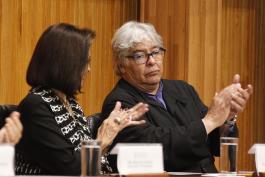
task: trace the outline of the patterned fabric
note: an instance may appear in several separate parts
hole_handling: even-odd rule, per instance
[[[63,135],[65,136],[70,143],[74,145],[74,151],[81,151],[81,140],[88,140],[92,139],[91,136],[91,132],[87,124],[87,121],[82,109],[78,104],[74,98],[69,98],[68,100],[70,104],[72,111],[72,117],[65,107],[61,102],[59,98],[52,89],[48,89],[41,87],[37,87],[32,89],[31,93],[38,95],[50,106],[51,110],[54,114],[54,118]],[[16,158],[16,174],[42,174],[42,170],[36,165],[30,163],[23,157],[24,156],[17,151]],[[113,172],[109,165],[106,155],[102,155],[101,165],[103,170],[102,173]]]
[[[87,125],[86,117],[85,117],[82,109],[78,104],[75,99],[71,98],[68,99],[68,100],[73,111],[73,116],[72,118],[69,112],[68,112],[66,108],[61,102],[58,96],[50,89],[45,89],[42,87],[37,87],[32,90],[32,93],[36,95],[40,95],[42,98],[50,107],[55,116],[55,119],[63,135],[74,145],[75,145],[75,151],[80,151],[81,149],[81,140],[90,140],[91,134],[89,129]]]
[[[38,165],[30,163],[28,160],[26,160],[24,156],[20,153],[16,151],[15,158],[16,158],[16,162],[15,169],[16,175],[39,175],[43,174],[43,173],[41,169]]]

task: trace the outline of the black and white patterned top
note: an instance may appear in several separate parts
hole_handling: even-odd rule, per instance
[[[81,169],[80,161],[81,140],[91,140],[91,131],[87,125],[87,121],[82,109],[78,104],[74,98],[68,98],[68,100],[72,109],[72,116],[67,110],[65,106],[61,102],[59,98],[52,89],[41,87],[37,87],[32,89],[30,93],[23,99],[18,108],[21,113],[21,118],[24,128],[23,136],[16,148],[16,174],[23,175],[39,174],[50,175],[80,175]],[[109,167],[107,159],[103,156],[102,160],[104,171],[112,171]]]

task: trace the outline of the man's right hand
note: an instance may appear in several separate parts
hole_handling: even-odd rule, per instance
[[[241,88],[241,85],[239,84],[231,84],[220,92],[216,94],[213,98],[211,105],[209,108],[207,115],[202,120],[205,126],[208,135],[212,130],[222,125],[226,120],[228,117],[230,113],[231,107],[231,103],[233,95],[237,90],[237,89]]]

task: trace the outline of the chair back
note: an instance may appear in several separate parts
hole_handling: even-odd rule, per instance
[[[103,121],[103,119],[101,117],[101,113],[96,113],[87,117],[87,124],[91,132],[91,135],[93,139],[96,139],[97,135],[97,133],[98,129]]]

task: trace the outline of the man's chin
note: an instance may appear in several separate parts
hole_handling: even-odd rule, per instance
[[[154,78],[149,78],[147,82],[148,84],[155,85],[160,83],[161,79],[161,77],[158,77]]]

